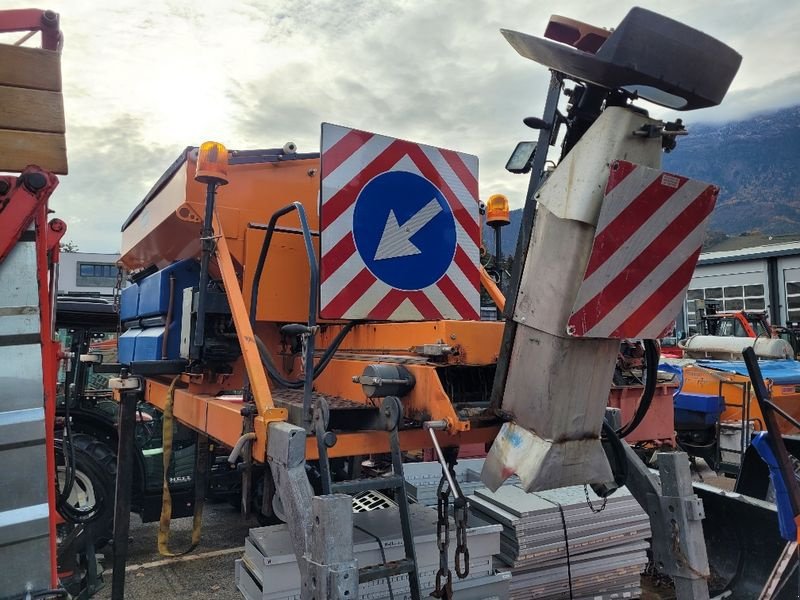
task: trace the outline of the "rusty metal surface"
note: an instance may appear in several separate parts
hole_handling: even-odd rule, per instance
[[[331,410],[376,410],[378,407],[367,404],[351,401],[341,397],[322,394],[314,392],[311,397],[314,403],[320,398],[324,398]],[[273,392],[273,399],[276,405],[281,405],[288,408],[291,406],[303,406],[303,394],[302,390],[287,390],[277,390]]]
[[[330,411],[329,429],[337,431],[350,431],[383,430],[383,420],[379,412],[378,407],[371,404],[352,401],[341,397],[316,393],[312,393],[312,406],[316,405],[318,399],[324,399]],[[303,419],[303,390],[287,390],[274,390],[273,398],[277,407],[284,408],[288,411],[288,421],[302,427]]]

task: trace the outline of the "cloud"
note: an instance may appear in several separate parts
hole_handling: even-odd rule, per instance
[[[142,136],[143,118],[130,115],[120,115],[106,126],[75,126],[67,131],[70,175],[61,177],[59,186],[51,199],[51,206],[59,217],[66,221],[68,227],[65,239],[75,241],[81,251],[114,252],[120,248],[120,226],[131,210],[132,192],[139,200],[183,148],[171,148],[146,139]]]
[[[481,158],[481,197],[497,192],[508,194],[514,206],[521,206],[528,179],[505,172],[503,166],[518,140],[536,138],[522,123],[522,117],[541,114],[549,74],[545,68],[518,56],[498,33],[504,27],[540,35],[552,12],[608,27],[616,26],[630,7],[611,0],[546,0],[533,4],[528,0],[419,2],[415,0],[349,1],[231,0],[223,6],[179,0],[119,0],[100,4],[89,0],[50,0],[51,7],[61,14],[65,43],[62,63],[71,171],[54,198],[54,205],[72,226],[69,235],[84,249],[111,250],[119,247],[119,225],[183,148],[212,138],[238,149],[279,146],[289,139],[298,142],[301,152],[319,149],[319,122],[328,121],[476,154]],[[800,19],[800,4],[793,0],[698,2],[694,0],[642,0],[639,4],[690,24],[724,41],[745,56],[742,67],[723,106],[680,116],[690,122],[728,120],[786,105],[798,97],[798,38],[793,28]],[[5,0],[9,8],[27,7],[27,0]]]

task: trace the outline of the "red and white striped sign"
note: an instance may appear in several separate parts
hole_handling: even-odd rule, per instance
[[[479,319],[480,302],[479,251],[480,240],[477,160],[474,156],[329,124],[322,124],[320,231],[321,260],[320,267],[320,317],[328,319],[412,320]],[[406,192],[401,183],[407,181],[413,184]]]
[[[590,258],[568,324],[568,333],[575,336],[599,338],[634,338],[655,339],[671,326],[680,309],[700,253],[708,222],[719,191],[716,186],[624,161],[615,161],[612,165],[599,217]]]

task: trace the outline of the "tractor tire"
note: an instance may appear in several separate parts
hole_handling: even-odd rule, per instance
[[[65,503],[69,507],[59,506],[59,513],[69,522],[76,522],[76,515],[80,518],[96,548],[102,548],[112,539],[116,474],[116,454],[108,445],[92,436],[82,433],[76,433],[71,436],[71,444],[74,450],[75,460],[75,473],[73,487],[69,497]],[[66,476],[64,453],[69,451],[69,447],[62,440],[56,439],[56,460],[60,491],[65,482]]]

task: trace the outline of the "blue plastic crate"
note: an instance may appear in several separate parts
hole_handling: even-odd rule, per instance
[[[138,336],[142,333],[142,329],[137,328],[133,329],[130,329],[123,333],[118,339],[118,359],[121,364],[126,365],[130,364],[134,359],[136,348],[136,343]]]
[[[136,319],[138,315],[139,293],[139,285],[135,283],[123,289],[120,295],[120,320],[123,322],[130,321]]]
[[[175,274],[175,281],[173,307],[173,320],[180,322],[182,310],[183,289],[197,286],[199,282],[199,264],[194,259],[187,259],[175,263],[143,279],[139,284],[138,318],[143,318],[167,314],[169,305],[170,276]]]

